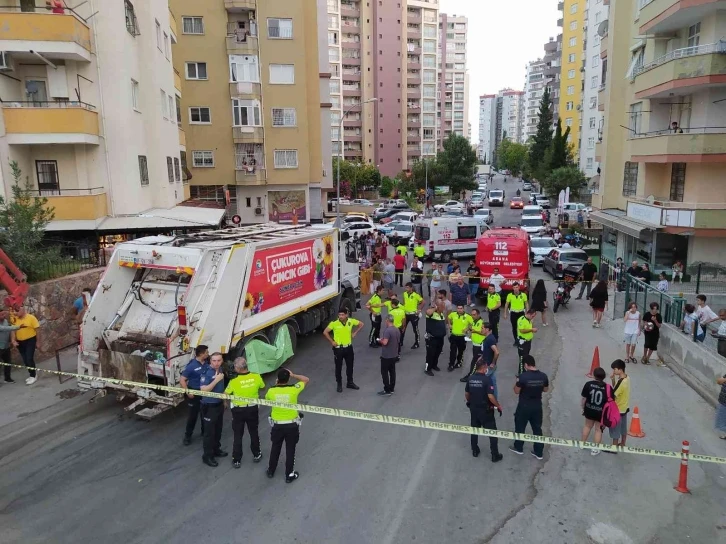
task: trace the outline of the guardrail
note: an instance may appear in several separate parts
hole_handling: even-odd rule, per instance
[[[676,59],[700,55],[716,53],[726,53],[726,41],[722,40],[714,43],[676,49],[659,57],[650,62],[634,68],[632,74],[633,78],[644,72],[648,71],[661,65]]]

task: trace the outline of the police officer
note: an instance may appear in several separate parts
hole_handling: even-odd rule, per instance
[[[494,394],[494,388],[487,374],[487,365],[483,360],[476,363],[476,372],[467,378],[465,393],[466,404],[470,411],[472,427],[496,430],[496,422],[494,416],[494,409],[496,408],[501,418],[502,408]],[[492,462],[496,463],[502,460],[503,456],[498,449],[498,438],[490,437],[490,449]],[[480,450],[478,444],[478,435],[472,433],[471,440],[472,456],[478,457]]]
[[[414,289],[419,295],[423,295],[423,291],[422,284],[423,286],[424,267],[423,262],[418,259],[415,255],[410,268],[411,279],[411,283]]]
[[[404,336],[409,323],[412,325],[415,341],[410,349],[415,349],[419,347],[419,331],[418,329],[419,315],[423,307],[424,299],[418,292],[414,291],[412,282],[407,282],[403,296],[403,307],[405,314],[405,326],[401,332],[401,336],[400,343],[403,344]]]
[[[438,363],[439,357],[443,349],[445,336],[447,331],[445,311],[445,305],[443,300],[438,300],[434,308],[429,308],[426,312],[426,332],[425,336],[426,348],[426,364],[425,373],[429,376],[434,376],[433,370],[439,371]]]
[[[404,243],[403,241],[399,241],[399,243],[396,248],[395,252],[400,255],[407,256],[408,252],[408,248]]]
[[[471,337],[473,352],[469,372],[460,379],[461,382],[466,382],[468,377],[474,373],[475,365],[482,353],[482,345],[485,338],[484,327],[485,323],[480,316],[480,312],[476,309],[472,309],[471,312],[472,323],[467,331],[471,333]]]
[[[518,319],[517,324],[518,346],[519,363],[517,375],[518,377],[524,371],[523,366],[523,357],[529,355],[531,350],[531,343],[534,336],[538,329],[533,326],[532,322],[536,314],[536,310],[530,309]]]
[[[448,319],[450,334],[449,338],[450,344],[450,352],[449,365],[447,369],[450,372],[462,366],[463,359],[466,347],[465,335],[473,321],[471,316],[465,313],[464,305],[459,304],[456,311],[449,314]]]
[[[489,283],[486,298],[486,305],[489,316],[489,324],[490,322],[492,332],[498,341],[500,315],[501,301],[501,295],[496,292],[496,285]]]
[[[381,311],[383,306],[382,298],[384,290],[383,285],[377,286],[375,294],[371,297],[365,307],[370,311],[371,327],[371,331],[369,337],[369,347],[378,347],[377,339],[379,338],[381,329],[382,319]]]
[[[207,345],[200,345],[195,348],[195,357],[187,364],[180,377],[180,384],[182,388],[199,391],[200,386],[200,377],[204,369],[208,365],[207,361],[209,356]],[[200,418],[200,409],[202,397],[198,395],[191,394],[187,394],[188,415],[183,445],[190,445],[192,436],[196,424],[196,420]],[[203,418],[200,423],[202,434],[204,429]]]
[[[404,308],[399,302],[397,297],[394,293],[390,299],[384,303],[387,309],[388,313],[393,319],[393,323],[401,332],[401,339],[399,342],[399,356],[400,354],[400,349],[402,344],[403,336],[406,326],[406,316]]]
[[[414,256],[418,258],[422,262],[425,256],[425,249],[423,245],[423,242],[419,240],[414,248],[413,253],[414,251]]]
[[[278,407],[273,407],[270,416],[271,428],[271,439],[272,443],[269,464],[267,471],[267,477],[272,478],[277,467],[283,443],[284,441],[286,448],[285,473],[287,483],[291,483],[299,477],[299,473],[294,470],[296,445],[299,440],[299,426],[301,421],[299,413],[294,409]],[[292,404],[297,404],[299,395],[306,387],[309,382],[309,378],[301,375],[296,375],[283,368],[278,371],[276,384],[269,389],[265,397],[268,400]],[[298,380],[294,385],[289,383],[290,378]]]
[[[232,416],[233,443],[232,458],[234,468],[240,468],[242,455],[242,440],[246,424],[250,435],[253,460],[257,464],[262,458],[258,429],[259,425],[259,410],[256,404],[250,405],[247,401],[235,400],[229,400]],[[225,389],[225,393],[236,397],[259,398],[259,391],[266,386],[260,374],[250,372],[245,357],[237,357],[234,362],[234,368],[238,375],[230,381]]]
[[[517,323],[518,319],[524,315],[524,313],[528,307],[528,299],[526,294],[520,291],[520,286],[518,282],[513,282],[513,291],[507,295],[505,309],[505,320],[507,316],[507,312],[509,312],[510,320],[514,342],[513,346],[517,347]]]
[[[338,320],[331,322],[323,332],[324,337],[331,343],[333,348],[335,367],[335,374],[337,385],[337,392],[342,393],[342,370],[343,360],[346,364],[347,388],[355,390],[360,389],[353,381],[354,353],[352,343],[354,338],[363,326],[363,323],[353,318],[349,317],[347,309],[341,308],[338,314]],[[333,338],[330,337],[330,332],[333,332]]]
[[[519,396],[518,404],[514,416],[516,433],[524,433],[528,424],[531,425],[533,435],[542,436],[542,423],[543,419],[542,402],[542,393],[549,390],[549,381],[547,375],[537,369],[535,359],[530,355],[524,355],[523,360],[525,370],[518,378],[514,388],[514,393]],[[544,443],[533,443],[532,455],[541,461],[543,457]],[[509,447],[510,451],[523,456],[523,441],[515,441],[513,446]]]
[[[229,454],[221,449],[221,437],[223,422],[224,405],[222,399],[203,396],[201,402],[201,411],[204,423],[203,430],[203,462],[212,467],[218,467],[217,457],[225,457]],[[209,365],[205,367],[200,377],[200,390],[222,394],[224,390],[224,374],[222,370],[223,354],[216,352],[211,356]]]

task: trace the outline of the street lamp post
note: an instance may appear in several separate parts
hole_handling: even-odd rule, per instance
[[[339,229],[341,225],[340,212],[340,164],[343,158],[343,148],[342,144],[343,140],[343,125],[345,118],[354,108],[358,107],[358,105],[353,105],[342,114],[339,126],[339,130],[340,144],[338,152],[337,171],[336,176],[337,180],[336,203],[336,214],[335,227]],[[364,101],[359,105],[362,106],[368,103],[377,102],[378,98],[374,97]]]

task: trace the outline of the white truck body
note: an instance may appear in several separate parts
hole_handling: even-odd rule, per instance
[[[336,315],[339,307],[347,307],[352,313],[359,304],[358,257],[354,244],[339,243],[337,230],[330,225],[304,226],[265,224],[176,236],[152,236],[118,244],[83,319],[77,372],[89,377],[79,381],[79,387],[99,390],[103,395],[110,389],[139,398],[134,407],[150,402],[156,404],[149,416],[181,402],[184,395],[163,392],[149,388],[114,385],[92,378],[104,377],[177,387],[181,373],[198,345],[208,345],[211,353],[219,351],[229,360],[242,354],[247,340],[258,339],[272,343],[280,327],[287,326],[294,347],[298,335],[306,334],[323,326]]]

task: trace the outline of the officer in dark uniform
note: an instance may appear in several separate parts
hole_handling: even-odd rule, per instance
[[[472,427],[496,430],[496,422],[494,416],[494,409],[496,408],[501,418],[502,408],[494,395],[494,387],[490,379],[486,374],[488,367],[483,360],[476,363],[476,372],[469,377],[465,389],[466,404],[470,411]],[[490,436],[490,446],[491,458],[494,463],[501,461],[503,457],[498,451],[498,438]],[[478,444],[478,435],[472,433],[471,440],[472,456],[478,457],[480,450]]]
[[[191,359],[181,374],[180,380],[180,384],[182,388],[199,391],[200,385],[200,377],[206,366],[208,366],[208,346],[204,345],[200,345],[195,348],[195,358]],[[201,396],[192,394],[187,395],[188,414],[183,445],[190,445],[193,432],[196,425],[196,420],[200,418]],[[201,430],[203,435],[204,424],[202,418],[201,423]]]
[[[527,424],[531,425],[533,435],[542,436],[543,409],[542,404],[542,394],[549,390],[549,381],[547,375],[537,369],[535,359],[530,354],[522,357],[525,370],[517,379],[513,392],[520,397],[514,416],[516,433],[525,433]],[[543,459],[544,443],[534,443],[531,454],[539,460]],[[515,441],[513,446],[509,446],[510,451],[519,455],[523,455],[523,441]]]
[[[443,301],[438,300],[435,307],[429,308],[426,312],[426,331],[425,335],[426,351],[426,362],[425,375],[434,376],[433,370],[439,371],[438,361],[443,349],[447,330],[446,326],[445,305]]]
[[[214,457],[225,457],[229,454],[221,449],[221,438],[223,423],[224,405],[222,399],[208,397],[204,396],[201,401],[201,411],[204,423],[203,449],[204,447],[203,462],[209,466],[214,467],[219,466]],[[223,394],[225,389],[224,376],[222,369],[223,355],[216,351],[210,358],[210,362],[200,377],[200,390]]]

